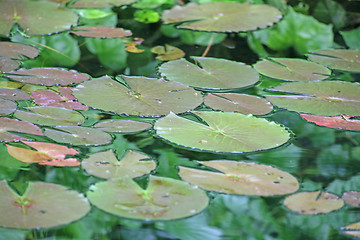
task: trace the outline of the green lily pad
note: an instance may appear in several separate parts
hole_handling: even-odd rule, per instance
[[[260,28],[264,28],[272,25],[280,20],[282,16],[279,10],[268,5],[257,4],[253,5],[248,3],[226,2],[211,2],[202,4],[190,3],[183,6],[176,6],[169,10],[164,11],[162,15],[162,20],[166,23],[190,22],[179,25],[180,28],[204,31],[225,32],[236,32],[254,30]]]
[[[19,66],[18,62],[15,61],[11,59],[6,57],[1,57],[0,55],[0,73],[3,72],[7,72],[17,69]]]
[[[237,113],[221,112],[192,112],[198,117],[202,119],[207,125],[178,116],[172,113],[156,121],[154,127],[158,136],[177,145],[195,150],[202,150],[214,152],[224,152],[237,153],[250,152],[274,148],[284,144],[290,139],[290,133],[284,128],[274,123],[261,118],[257,118],[250,115],[245,115]]]
[[[342,228],[343,231],[344,229],[343,233],[348,235],[356,237],[360,237],[360,222],[355,222],[357,223],[353,223]]]
[[[360,50],[350,50],[338,49],[335,49],[331,50],[326,50],[314,52],[312,54],[308,54],[309,61],[310,60],[326,66],[329,68],[334,69],[345,71],[356,72],[360,72]]]
[[[207,207],[209,200],[205,192],[202,190],[185,182],[169,178],[159,177],[150,175],[147,190],[143,189],[129,177],[118,178],[99,183],[92,185],[87,193],[87,197],[91,203],[102,210],[115,215],[127,218],[146,220],[169,220],[187,217],[197,214]]]
[[[18,89],[2,88],[0,88],[0,98],[4,99],[13,100],[29,100],[30,98],[30,96],[26,93]]]
[[[344,203],[342,199],[337,196],[336,195],[324,192],[317,191],[315,192],[303,192],[297,193],[287,197],[284,201],[284,205],[291,210],[300,214],[309,215],[328,213],[339,209],[343,207]]]
[[[84,27],[79,27],[75,28],[70,32],[76,35],[85,37],[104,38],[121,38],[125,37],[130,36],[132,35],[131,31],[122,29],[123,28],[118,28],[102,26],[82,26]]]
[[[107,132],[122,133],[133,133],[143,131],[153,126],[152,125],[152,124],[144,122],[129,120],[106,120],[108,121],[103,121],[98,123],[94,125],[94,127]]]
[[[64,125],[79,125],[85,122],[85,118],[79,113],[65,108],[54,107],[42,106],[35,107],[28,107],[24,108],[33,112],[23,111],[19,110],[15,112],[14,116],[19,119],[31,122],[36,124],[43,125],[51,126]]]
[[[263,115],[267,114],[271,112],[273,108],[272,104],[266,100],[262,98],[255,96],[243,94],[229,93],[219,93],[215,94],[208,94],[204,99],[204,103],[208,106],[215,110],[220,110],[226,112],[236,112],[244,114]]]
[[[109,151],[94,153],[88,158],[83,160],[81,164],[84,169],[90,174],[98,177],[107,179],[128,176],[132,178],[139,177],[149,173],[156,168],[156,164],[154,160],[149,161],[149,156],[136,152],[132,151],[128,151],[119,161],[116,156],[112,150],[107,150]]]
[[[324,116],[320,116],[308,114],[300,114],[304,119],[310,122],[312,122],[320,126],[324,126],[329,128],[346,129],[344,130],[360,131],[360,120],[352,119],[351,120],[348,116],[342,115],[344,116],[334,116],[330,117]]]
[[[14,112],[17,108],[17,104],[15,102],[8,100],[4,99],[0,99],[0,116],[3,116],[8,115]]]
[[[7,57],[13,59],[22,60],[25,58],[23,57],[33,58],[37,57],[39,54],[39,50],[36,48],[32,46],[24,44],[11,42],[0,42],[0,56]]]
[[[89,79],[89,76],[85,74],[77,72],[73,70],[68,70],[60,68],[32,68],[30,69],[20,69],[16,71],[12,71],[7,73],[6,77],[10,78],[10,79],[25,83],[45,85],[46,86],[61,85],[63,86],[82,82]]]
[[[70,6],[70,7],[75,8],[106,8],[110,7],[117,6],[127,5],[135,2],[137,0],[77,0],[75,3]]]
[[[70,190],[63,186],[55,184],[42,182],[30,182],[25,192],[22,196],[19,195],[7,185],[6,181],[0,181],[0,212],[2,213],[0,217],[0,226],[4,227],[24,229],[47,228],[68,224],[81,218],[87,214],[90,210],[90,205],[85,197],[81,194],[73,190]]]
[[[110,143],[112,139],[111,135],[102,131],[101,130],[87,127],[73,126],[59,126],[55,129],[45,129],[44,135],[57,142],[70,144],[77,145],[102,145]]]
[[[35,1],[13,0],[2,0],[0,3],[0,35],[8,35],[14,24],[17,23],[23,31],[29,35],[40,35],[59,32],[70,29],[72,26],[77,24],[78,17],[76,13],[69,9],[59,6],[58,4],[47,1]]]
[[[271,103],[279,107],[289,109],[287,110],[303,113],[326,116],[333,116],[343,114],[352,116],[356,116],[360,115],[360,84],[340,81],[315,81],[311,82],[303,82],[289,83],[278,86],[269,90],[285,92],[289,95],[264,95]]]
[[[328,78],[331,73],[331,71],[323,66],[312,62],[301,59],[281,58],[270,58],[257,62],[254,66],[255,70],[264,75],[269,77],[286,81],[305,81],[322,80]]]
[[[17,133],[24,133],[38,135],[43,135],[42,130],[37,126],[29,122],[25,121],[20,121],[20,120],[1,117],[0,120],[0,141],[9,142],[17,141],[30,140],[30,139],[14,134]]]
[[[299,186],[297,179],[290,174],[270,166],[253,163],[222,160],[214,160],[216,161],[198,162],[204,165],[220,171],[220,173],[184,167],[179,166],[179,174],[182,179],[209,191],[214,191],[223,193],[245,195],[256,195],[263,196],[282,195],[292,193],[298,190]]]
[[[107,76],[88,81],[76,87],[73,93],[79,101],[91,107],[123,114],[145,116],[158,116],[167,114],[171,111],[178,113],[185,112],[195,108],[202,103],[202,97],[200,93],[189,87],[180,83],[174,82],[168,82],[160,79],[141,77],[124,77],[129,88]]]
[[[342,200],[349,205],[353,207],[358,207],[360,204],[360,192],[356,191],[351,191],[349,192],[344,192],[343,197],[342,195]]]
[[[170,81],[180,82],[190,86],[206,89],[227,89],[248,87],[255,84],[259,79],[258,73],[249,66],[242,63],[223,59],[203,57],[192,57],[201,67],[191,63],[183,59],[172,61],[162,64],[159,68],[161,75]]]

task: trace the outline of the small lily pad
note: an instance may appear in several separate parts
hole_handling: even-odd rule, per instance
[[[38,49],[32,46],[24,44],[11,42],[0,42],[0,56],[1,56],[13,59],[22,60],[24,59],[24,56],[29,58],[33,58],[37,57],[39,53]]]
[[[345,234],[356,237],[360,237],[360,222],[356,222],[358,223],[353,223],[342,228],[344,234]]]
[[[20,121],[20,120],[1,117],[0,120],[0,141],[9,142],[28,140],[30,140],[30,139],[14,134],[17,133],[24,133],[38,135],[43,135],[42,130],[37,126],[29,122],[25,121]]]
[[[106,8],[110,7],[117,6],[127,5],[135,2],[137,0],[77,0],[75,3],[70,6],[70,7],[75,8]]]
[[[0,98],[4,99],[13,100],[29,100],[30,98],[30,96],[26,93],[18,89],[0,88]]]
[[[188,217],[199,213],[207,207],[209,200],[205,192],[198,188],[182,181],[169,178],[159,177],[150,175],[147,189],[143,189],[129,177],[118,178],[99,183],[92,185],[87,193],[87,196],[91,203],[102,210],[115,215],[127,218],[145,220],[170,220]]]
[[[4,99],[0,99],[0,116],[5,116],[10,114],[14,112],[17,108],[17,104],[15,102],[8,100]]]
[[[81,194],[73,190],[70,190],[63,186],[55,184],[42,182],[30,182],[25,192],[22,196],[19,195],[7,185],[6,181],[0,181],[0,212],[2,213],[0,217],[0,226],[3,227],[25,229],[29,229],[48,228],[68,224],[81,218],[87,214],[90,210],[90,205],[85,197]]]
[[[152,48],[151,47],[151,52],[160,55],[155,58],[162,61],[168,61],[177,59],[181,58],[185,56],[185,52],[178,48],[167,44],[164,46],[156,46]]]
[[[151,171],[155,169],[156,165],[155,160],[147,160],[151,157],[134,151],[128,151],[119,161],[116,156],[112,150],[107,150],[109,151],[94,153],[88,158],[83,160],[81,164],[84,169],[90,174],[98,177],[107,179],[128,176],[132,178],[138,177],[147,174]]]
[[[122,29],[123,28],[118,28],[103,26],[82,26],[84,27],[79,27],[75,28],[70,32],[76,35],[85,37],[104,38],[121,38],[125,37],[130,36],[132,35],[131,31]]]
[[[303,192],[297,193],[287,197],[284,201],[284,205],[291,210],[300,214],[309,215],[328,213],[339,209],[343,207],[344,203],[342,199],[337,196],[336,195],[324,192],[317,191],[315,192]]]
[[[18,68],[19,66],[18,62],[16,62],[16,61],[6,57],[1,57],[0,55],[0,73],[3,72],[7,72],[12,71]]]
[[[342,197],[342,200],[349,205],[353,207],[358,207],[360,204],[360,192],[355,191],[351,191],[349,192],[345,192]]]
[[[304,119],[310,122],[312,122],[320,126],[324,126],[330,128],[343,129],[345,130],[360,131],[360,120],[352,119],[351,119],[347,116],[334,116],[330,117],[324,116],[320,116],[308,114],[300,114]]]
[[[259,74],[249,66],[245,65],[244,63],[232,61],[224,59],[201,57],[192,57],[201,67],[182,59],[171,61],[163,64],[159,67],[159,71],[163,77],[170,81],[180,82],[190,86],[206,89],[227,89],[248,87],[255,84],[259,79]]]
[[[107,132],[122,133],[133,133],[143,131],[153,126],[152,125],[152,124],[144,122],[129,120],[106,120],[108,121],[103,121],[98,123],[94,125],[94,127]]]
[[[222,160],[214,160],[216,161],[198,162],[204,165],[220,171],[220,173],[184,167],[179,166],[179,174],[182,179],[209,191],[214,191],[223,193],[245,195],[256,195],[263,196],[282,195],[292,193],[298,190],[299,184],[295,177],[286,172],[270,166],[253,163]]]

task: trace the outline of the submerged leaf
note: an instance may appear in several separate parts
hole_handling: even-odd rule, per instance
[[[23,56],[30,58],[34,58],[38,56],[39,52],[40,51],[36,48],[32,46],[20,43],[8,42],[0,42],[0,56],[19,60],[23,60],[24,58]]]
[[[123,28],[118,28],[102,26],[82,26],[84,27],[79,27],[75,28],[70,32],[76,35],[85,37],[106,38],[120,38],[130,36],[132,35],[131,31],[122,29]]]
[[[0,120],[0,141],[9,142],[17,141],[30,140],[30,139],[14,134],[17,133],[24,133],[38,135],[43,135],[42,130],[37,126],[29,122],[25,121],[20,121],[20,120],[1,117]]]
[[[98,123],[94,125],[94,127],[107,132],[122,133],[133,133],[145,130],[153,126],[149,123],[144,122],[129,120],[106,120],[108,121],[103,121]]]
[[[347,130],[360,131],[360,120],[353,120],[345,116],[334,116],[330,117],[313,115],[309,114],[299,114],[306,120],[312,122],[320,126],[324,126],[330,128],[334,128]]]
[[[164,46],[156,46],[152,48],[151,47],[151,52],[160,55],[155,58],[162,61],[168,61],[177,59],[181,58],[185,56],[185,52],[178,48],[167,44]]]

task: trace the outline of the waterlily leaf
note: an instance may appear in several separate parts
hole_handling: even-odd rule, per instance
[[[155,160],[147,161],[143,161],[150,158],[149,156],[133,151],[128,151],[119,162],[116,156],[112,150],[107,150],[109,151],[94,153],[89,158],[82,160],[82,167],[90,174],[98,177],[107,179],[128,176],[132,178],[138,177],[147,174],[151,171],[155,169],[156,165]]]
[[[142,43],[138,43],[137,41],[128,41],[126,42],[126,46],[125,50],[128,52],[135,53],[141,53],[145,51],[144,49],[140,49],[136,47]]]
[[[179,166],[179,174],[182,179],[206,190],[219,192],[223,193],[245,195],[258,195],[263,196],[282,195],[295,192],[299,188],[299,184],[295,177],[288,173],[272,167],[270,166],[253,163],[222,160],[214,160],[216,161],[198,162],[204,165],[220,171],[221,173],[217,172],[213,172]]]
[[[358,223],[353,223],[342,228],[343,231],[344,229],[343,233],[351,236],[360,237],[360,222],[356,222]]]
[[[334,69],[353,72],[360,72],[360,50],[352,50],[338,49],[335,49],[331,50],[326,50],[313,52],[312,54],[308,54],[309,61],[310,60],[326,66],[332,69]]]
[[[312,122],[320,126],[324,126],[330,128],[344,129],[347,130],[360,131],[360,120],[353,120],[346,116],[334,116],[330,117],[313,115],[309,114],[299,114],[306,120]]]
[[[17,104],[15,102],[8,100],[4,99],[0,99],[0,116],[5,116],[10,114],[14,112],[17,108]]]
[[[196,187],[182,181],[169,178],[159,177],[150,175],[147,190],[143,189],[129,177],[118,178],[99,183],[92,185],[87,193],[87,196],[91,203],[102,210],[118,216],[134,219],[149,220],[166,220],[177,219],[192,216],[202,211],[207,207],[209,199],[204,191]]]
[[[195,108],[202,103],[202,97],[200,93],[187,86],[180,83],[172,82],[168,82],[160,79],[141,77],[127,77],[123,76],[129,88],[107,76],[101,78],[90,80],[78,86],[74,89],[74,95],[79,101],[91,107],[123,114],[145,116],[156,116],[168,114],[171,111],[178,113],[184,112]]]
[[[206,3],[199,5],[195,3],[190,3],[183,6],[176,6],[169,10],[164,11],[162,15],[162,20],[166,23],[188,22],[181,25],[178,27],[180,28],[204,31],[225,32],[236,32],[253,30],[270,26],[279,21],[281,17],[281,12],[277,9],[267,5],[258,4],[254,5],[248,3],[226,2],[213,2],[209,3]]]
[[[302,59],[280,58],[270,58],[257,62],[254,66],[255,70],[264,75],[269,77],[287,81],[305,81],[322,80],[328,78],[331,73],[331,71],[319,64],[308,61]]]
[[[6,57],[19,60],[23,60],[24,56],[30,58],[34,58],[38,56],[40,51],[36,48],[32,46],[24,44],[11,42],[0,42],[0,56]]]
[[[11,59],[6,57],[1,57],[0,55],[0,73],[3,72],[7,72],[17,69],[19,66],[18,62],[15,61]]]
[[[77,0],[75,3],[70,6],[70,7],[75,8],[105,8],[109,7],[127,5],[135,2],[137,0]]]
[[[131,133],[143,131],[153,126],[152,125],[152,124],[144,122],[129,120],[106,120],[108,121],[103,121],[98,123],[94,125],[94,127],[107,132],[122,133]]]
[[[349,205],[354,207],[358,207],[360,204],[360,192],[355,191],[351,191],[349,192],[345,192],[342,197],[342,200]]]
[[[20,121],[20,120],[1,117],[0,120],[0,141],[9,142],[25,140],[30,140],[30,139],[16,135],[16,132],[20,133],[24,133],[38,135],[43,135],[42,130],[37,126],[29,122],[25,121]]]
[[[0,88],[0,98],[4,99],[13,100],[29,100],[30,98],[30,96],[26,93],[18,89]]]
[[[35,1],[13,0],[2,0],[0,3],[0,35],[8,35],[15,22],[29,35],[40,35],[59,32],[70,29],[72,25],[76,25],[78,18],[77,14],[71,10],[60,6],[58,4],[47,1]]]
[[[319,214],[324,213],[328,213],[339,209],[343,207],[344,203],[339,197],[333,194],[328,193],[324,192],[317,191],[315,192],[302,192],[294,194],[285,198],[284,205],[291,210],[300,214],[309,215]]]
[[[185,52],[178,48],[167,44],[164,46],[156,46],[152,48],[151,47],[151,52],[160,55],[155,58],[162,61],[168,61],[177,59],[181,58],[185,56]]]
[[[277,147],[287,142],[290,138],[290,133],[284,128],[274,123],[261,118],[257,118],[250,115],[245,115],[237,113],[221,112],[193,112],[198,117],[202,119],[207,125],[180,117],[172,113],[156,121],[155,126],[156,134],[165,140],[192,150],[203,150],[215,152],[226,152],[237,153],[258,151]]]
[[[79,73],[73,70],[68,70],[60,68],[33,68],[31,69],[20,69],[16,71],[12,71],[7,73],[12,75],[5,75],[9,78],[21,82],[25,83],[45,85],[47,86],[60,85],[64,86],[76,83],[79,83],[89,79],[88,75],[81,73]]]
[[[240,62],[236,62],[224,59],[201,57],[191,57],[202,66],[200,67],[183,59],[172,61],[162,64],[159,68],[161,75],[170,81],[180,82],[193,87],[208,89],[226,89],[247,87],[255,84],[259,79],[258,73],[250,67]]]
[[[130,30],[125,30],[121,28],[108,27],[104,26],[82,26],[84,27],[79,27],[75,28],[70,32],[76,35],[85,37],[104,38],[120,38],[125,37],[133,35],[132,34]]]
[[[65,125],[79,125],[83,123],[85,119],[80,113],[64,108],[55,107],[41,106],[35,107],[28,107],[24,108],[33,112],[21,111],[19,110],[15,112],[14,116],[19,119],[31,122],[37,124],[50,126]]]
[[[73,190],[70,190],[63,186],[51,183],[39,182],[30,182],[25,192],[22,196],[19,195],[7,185],[6,181],[0,181],[0,209],[1,213],[0,220],[0,226],[4,227],[24,229],[47,228],[67,224],[83,217],[90,211],[90,205],[85,197],[81,194]]]
[[[289,93],[294,93],[291,95],[264,95],[271,103],[280,107],[293,111],[325,116],[334,116],[343,114],[352,116],[356,116],[360,115],[360,84],[340,81],[315,81],[311,82],[303,82],[289,83],[278,86],[269,90],[279,91]]]
[[[216,110],[220,110],[226,112],[236,112],[244,114],[263,115],[270,113],[272,111],[273,107],[271,103],[264,99],[259,97],[245,94],[227,93],[219,93],[215,94],[208,94],[204,99],[204,104]]]
[[[55,128],[58,130],[50,129],[45,129],[44,135],[52,139],[57,142],[66,143],[76,145],[102,145],[107,144],[111,142],[112,138],[109,134],[97,129],[87,127],[73,126],[59,126]]]

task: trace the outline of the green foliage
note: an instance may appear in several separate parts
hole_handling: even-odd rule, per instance
[[[350,31],[342,31],[340,32],[343,37],[346,44],[350,49],[360,49],[360,40],[359,42],[360,36],[360,27],[357,28]]]

